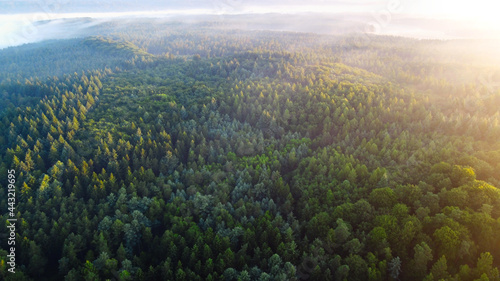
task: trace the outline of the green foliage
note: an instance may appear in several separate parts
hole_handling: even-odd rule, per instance
[[[373,190],[370,194],[368,198],[370,203],[374,206],[378,208],[390,208],[397,202],[397,198],[396,195],[392,189],[388,187],[383,187],[385,188],[377,188]]]
[[[482,91],[478,85],[462,85],[445,75],[468,67],[429,53],[426,48],[444,48],[443,43],[374,36],[374,45],[353,47],[353,38],[257,31],[247,33],[208,27],[157,24],[131,24],[125,33],[109,22],[113,35],[44,43],[1,51],[0,92],[0,174],[16,168],[19,271],[12,280],[372,280],[498,280],[498,271],[500,199],[498,167],[500,153],[497,109],[472,110],[459,107],[461,91]],[[0,260],[0,278],[7,276],[4,254]],[[42,56],[39,69],[30,63]],[[7,196],[0,196],[1,206],[7,206]]]

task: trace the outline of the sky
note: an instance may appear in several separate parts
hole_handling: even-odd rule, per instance
[[[343,25],[350,24],[357,27],[355,31],[423,38],[447,39],[452,38],[500,38],[500,21],[494,1],[484,0],[467,1],[451,0],[288,0],[143,0],[91,0],[85,1],[77,0],[0,0],[0,48],[47,39],[62,38],[74,36],[79,29],[85,27],[86,22],[79,26],[74,21],[71,29],[58,30],[56,26],[62,21],[56,21],[42,27],[47,29],[41,33],[41,27],[37,23],[41,21],[71,18],[89,17],[99,19],[106,19],[120,17],[162,17],[170,15],[182,16],[187,15],[262,15],[273,13],[296,15],[309,14],[321,14],[321,17],[310,17],[309,21],[315,21],[312,26],[321,26],[323,22],[334,19]],[[288,29],[293,30],[297,25],[290,21]],[[323,29],[318,33],[329,33]]]

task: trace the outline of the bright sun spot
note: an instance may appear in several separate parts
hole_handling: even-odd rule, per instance
[[[417,13],[425,16],[451,19],[455,20],[459,20],[471,25],[471,27],[481,27],[487,29],[500,30],[500,19],[497,7],[495,2],[485,0],[467,1],[445,0],[423,0],[421,1],[416,1],[412,4],[409,5],[408,13]]]

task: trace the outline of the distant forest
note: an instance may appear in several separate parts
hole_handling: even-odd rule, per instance
[[[465,40],[444,41],[368,35],[330,36],[304,33],[228,30],[212,24],[153,23],[143,20],[124,25],[113,21],[94,28],[95,36],[63,40],[52,40],[0,50],[0,212],[2,221],[8,220],[7,170],[16,170],[16,274],[7,271],[9,246],[3,238],[0,251],[0,280],[222,280],[226,281],[271,280],[500,280],[500,170],[500,69],[498,59],[471,52],[473,43]],[[0,233],[9,233],[6,222],[1,224]]]

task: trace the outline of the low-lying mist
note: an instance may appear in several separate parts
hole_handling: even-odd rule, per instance
[[[482,38],[494,38],[493,31],[475,29],[469,25],[452,21],[420,19],[401,16],[393,16],[381,14],[355,13],[294,13],[290,14],[268,13],[215,14],[209,11],[179,10],[175,11],[136,13],[69,14],[51,15],[48,20],[38,14],[11,15],[0,17],[0,48],[19,45],[53,39],[75,38],[117,32],[129,22],[133,22],[145,17],[154,19],[156,23],[174,22],[191,24],[195,23],[199,24],[208,23],[226,29],[288,31],[338,35],[354,33],[367,34],[378,34],[431,39]],[[110,30],[108,23],[113,23],[114,30]]]
[[[61,18],[63,19],[46,20],[31,22],[27,22],[21,19],[12,19],[9,21],[0,22],[0,26],[4,27],[0,33],[0,48],[22,45],[22,44],[33,43],[47,40],[75,38],[88,36],[92,34],[92,28],[104,22],[102,19],[82,18]]]

